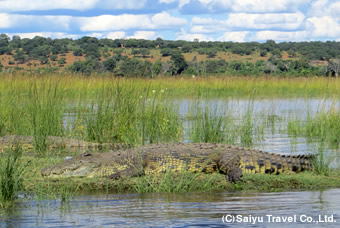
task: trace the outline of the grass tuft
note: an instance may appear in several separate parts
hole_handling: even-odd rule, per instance
[[[18,194],[23,188],[23,176],[26,168],[29,162],[24,166],[22,166],[21,158],[22,154],[22,150],[21,150],[19,145],[14,145],[13,148],[8,149],[5,153],[0,155],[0,207],[9,207],[13,205],[18,198]]]

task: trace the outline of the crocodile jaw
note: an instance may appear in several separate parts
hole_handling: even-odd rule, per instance
[[[68,177],[94,177],[97,172],[97,171],[100,166],[100,164],[96,162],[86,162],[84,163],[80,162],[76,164],[74,164],[74,163],[69,166],[62,167],[58,166],[56,166],[42,170],[42,176],[53,178]]]

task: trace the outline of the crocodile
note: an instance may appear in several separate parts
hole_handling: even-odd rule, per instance
[[[134,177],[142,175],[153,175],[170,171],[180,172],[183,171],[209,173],[218,172],[225,175],[226,180],[233,182],[241,180],[243,173],[263,173],[274,174],[298,172],[306,170],[312,170],[313,166],[311,160],[314,155],[283,155],[229,145],[206,143],[171,143],[169,144],[151,144],[125,150],[112,151],[101,153],[93,153],[86,152],[76,156],[60,164],[42,169],[41,174],[46,177],[107,177],[117,179],[124,177]]]
[[[129,147],[129,145],[125,144],[101,143],[91,142],[75,139],[63,137],[51,136],[46,136],[46,142],[48,149],[66,148],[76,150],[88,150],[109,149],[116,150],[121,149],[125,149]],[[24,150],[34,150],[34,136],[24,136],[12,135],[8,136],[0,137],[0,153],[11,147],[20,146]]]

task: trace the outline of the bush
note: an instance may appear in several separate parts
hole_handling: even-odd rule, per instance
[[[56,61],[58,57],[56,54],[54,54],[50,56],[50,60],[52,61]]]
[[[59,59],[58,62],[59,65],[62,65],[66,64],[66,58],[63,57]]]
[[[83,54],[83,53],[82,49],[78,48],[79,49],[75,49],[73,52],[73,55],[76,56],[82,56]]]
[[[98,71],[102,71],[102,67],[101,63],[98,60],[88,59],[85,61],[76,61],[67,69],[75,73],[80,73],[88,75],[94,72]]]

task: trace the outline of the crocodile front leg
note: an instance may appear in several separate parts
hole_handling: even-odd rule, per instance
[[[242,169],[240,167],[240,156],[236,154],[237,155],[231,155],[228,153],[222,153],[218,162],[218,165],[221,172],[225,174],[225,179],[230,182],[234,183],[241,180],[243,175],[242,173]]]

